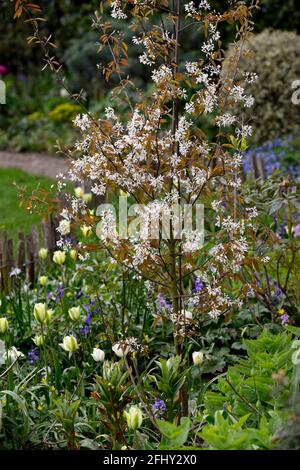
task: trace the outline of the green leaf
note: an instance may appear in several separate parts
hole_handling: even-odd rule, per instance
[[[248,148],[246,139],[243,137],[240,142],[240,149],[243,151],[247,150],[247,148]]]
[[[300,337],[300,327],[297,327],[288,325],[284,327],[286,328],[285,329],[292,333],[296,336]]]
[[[166,446],[181,447],[187,441],[191,423],[189,418],[185,417],[181,419],[180,425],[177,426],[176,424],[160,420],[156,420],[160,431],[166,439],[163,439],[159,447],[160,450],[162,446]]]

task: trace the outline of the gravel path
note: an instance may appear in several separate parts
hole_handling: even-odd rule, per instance
[[[9,168],[18,168],[23,170],[29,173],[55,178],[57,174],[61,173],[66,174],[67,170],[67,164],[65,158],[46,154],[32,153],[20,153],[8,151],[0,151],[0,167]]]

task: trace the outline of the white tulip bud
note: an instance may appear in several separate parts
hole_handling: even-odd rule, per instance
[[[48,255],[48,249],[44,248],[40,248],[39,253],[39,258],[42,259],[46,259]]]
[[[187,310],[182,310],[181,313],[184,319],[188,321],[192,320],[193,318],[193,313]]]
[[[19,351],[13,346],[13,347],[8,350],[8,351],[3,354],[3,358],[7,361],[8,359],[12,362],[16,361],[18,359],[16,358],[24,357],[24,355],[23,353]]]
[[[112,351],[120,358],[121,358],[127,355],[129,351],[129,349],[127,345],[122,345],[119,343],[115,343],[112,347]]]
[[[47,309],[47,321],[50,320],[54,313],[54,310],[52,309]]]
[[[84,194],[84,191],[82,187],[76,187],[74,190],[75,195],[78,199],[82,199]]]
[[[60,264],[64,264],[66,257],[66,255],[64,251],[63,251],[58,250],[54,252],[53,257],[53,261],[57,264],[62,265]]]
[[[83,233],[84,237],[87,237],[91,235],[92,233],[92,228],[89,226],[85,225],[81,227],[82,235]]]
[[[69,253],[72,260],[75,261],[76,261],[78,254],[77,250],[73,249],[69,251]]]
[[[83,199],[87,204],[91,202],[92,200],[92,194],[90,193],[84,193],[83,198]]]
[[[32,338],[32,340],[36,345],[37,346],[39,347],[43,345],[44,343],[44,337],[41,335],[34,335],[36,336]]]
[[[71,353],[75,352],[78,348],[79,347],[76,338],[72,335],[68,336],[65,336],[63,339],[63,343],[60,343],[60,346],[66,351]]]
[[[105,352],[99,348],[93,348],[93,353],[91,353],[91,355],[96,362],[103,362],[105,358]]]
[[[34,307],[34,316],[37,321],[41,323],[46,323],[47,319],[48,319],[47,315],[46,304],[44,303],[36,303]]]
[[[128,412],[124,411],[124,416],[125,416],[128,428],[135,431],[136,430],[140,427],[141,427],[143,419],[143,415],[142,412],[138,406],[133,405],[129,408]]]
[[[72,321],[76,321],[79,320],[80,316],[81,310],[80,306],[76,306],[78,307],[73,307],[69,309],[68,313],[70,318]]]
[[[192,353],[192,357],[194,365],[201,365],[203,361],[204,357],[204,355],[202,351],[196,351]]]
[[[42,286],[46,286],[48,278],[47,276],[40,276],[39,279],[39,284]]]
[[[9,325],[7,319],[5,317],[1,317],[0,320],[0,333],[4,334],[5,333],[9,330]]]

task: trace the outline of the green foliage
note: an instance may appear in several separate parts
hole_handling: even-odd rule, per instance
[[[285,333],[273,334],[265,330],[257,340],[244,340],[248,358],[241,358],[236,365],[229,368],[225,376],[221,376],[218,381],[212,384],[213,391],[207,391],[204,396],[204,404],[208,415],[206,424],[199,435],[211,449],[271,449],[275,444],[275,435],[282,423],[282,416],[278,411],[283,409],[289,398],[291,384],[294,379],[294,368],[291,357],[293,344],[291,335]],[[246,420],[249,426],[245,427]],[[300,386],[297,381],[296,387]]]
[[[67,393],[66,396],[61,397],[57,399],[54,403],[56,406],[54,413],[58,421],[61,425],[65,434],[67,441],[67,445],[68,449],[73,450],[77,448],[75,436],[75,422],[77,413],[80,406],[80,400],[73,400]]]
[[[269,323],[269,327],[275,331],[282,322],[280,312],[288,314],[288,322],[297,325],[300,319],[299,315],[300,289],[299,277],[300,259],[300,240],[296,232],[296,227],[299,222],[298,215],[299,207],[299,184],[290,177],[284,177],[277,171],[265,181],[257,180],[243,188],[243,194],[246,199],[257,207],[259,214],[255,224],[255,240],[261,240],[260,255],[268,257],[263,266],[251,268],[245,267],[242,278],[249,280],[253,288],[253,298],[248,303],[248,307],[261,323]]]
[[[281,0],[262,0],[259,2],[260,8],[254,15],[255,25],[255,30],[260,31],[266,28],[271,27],[275,29],[287,30],[291,30],[300,32],[300,13],[298,0],[285,0],[284,2]]]
[[[190,429],[191,425],[190,419],[186,417],[187,418],[182,418],[179,425],[170,422],[159,420],[157,422],[159,429],[163,436],[163,438],[158,448],[162,450],[171,449],[180,449],[185,443],[188,439]]]
[[[64,90],[59,87],[52,75],[45,73],[38,76],[17,76],[9,75],[5,77],[5,81],[9,98],[7,105],[1,107],[0,122],[0,149],[3,150],[11,149],[19,151],[46,151],[52,154],[58,141],[64,149],[72,146],[76,137],[76,133],[71,121],[81,108],[67,101],[64,95]]]
[[[244,340],[248,357],[240,359],[236,365],[229,367],[226,376],[219,379],[218,383],[213,385],[216,391],[209,391],[205,393],[204,400],[205,406],[211,416],[220,408],[224,408],[234,415],[234,417],[239,418],[252,411],[251,423],[255,424],[263,414],[283,406],[289,395],[289,382],[293,369],[293,365],[291,359],[291,336],[285,333],[275,335],[265,330],[257,340]],[[284,377],[284,384],[276,384],[276,375],[279,370]]]
[[[181,356],[177,356],[166,359],[168,360],[162,358],[156,362],[160,372],[156,375],[152,375],[149,377],[155,384],[159,393],[159,396],[165,401],[167,408],[167,415],[169,422],[173,419],[177,412],[178,402],[178,396],[179,392],[186,380],[186,377],[188,373],[188,369],[184,367]]]
[[[257,429],[246,427],[245,426],[250,414],[246,414],[238,420],[221,411],[216,411],[213,424],[206,425],[200,435],[200,436],[209,447],[212,450],[238,450],[271,449],[273,445],[272,441],[274,430],[274,420],[267,421],[265,417],[262,417]]]
[[[121,362],[113,364],[115,363],[104,362],[103,367],[102,376],[96,376],[95,381],[94,393],[93,395],[97,401],[100,413],[100,422],[108,433],[107,438],[110,441],[113,448],[120,448],[122,443],[125,444],[125,421],[123,417],[123,413],[127,404],[131,401],[130,392],[129,372],[125,370],[124,363]]]
[[[79,105],[75,105],[70,103],[64,103],[57,105],[49,114],[50,119],[55,123],[59,124],[65,122],[72,121],[79,112],[80,114],[81,108]]]

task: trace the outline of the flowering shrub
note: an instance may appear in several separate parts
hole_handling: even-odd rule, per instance
[[[133,42],[141,46],[140,63],[152,68],[153,92],[133,104],[127,86],[123,84],[124,96],[128,103],[131,118],[124,123],[111,106],[106,109],[105,117],[96,122],[89,113],[79,116],[74,121],[83,133],[83,140],[77,143],[77,149],[83,156],[73,161],[70,178],[77,183],[90,180],[92,193],[99,196],[104,195],[107,189],[116,188],[143,205],[143,210],[138,212],[143,226],[138,236],[124,237],[117,233],[111,210],[97,211],[101,224],[99,249],[104,247],[111,256],[122,261],[126,268],[146,277],[150,288],[162,293],[170,300],[177,354],[183,354],[186,335],[193,332],[193,313],[188,320],[185,312],[192,308],[195,313],[216,318],[228,310],[240,306],[238,290],[231,288],[225,279],[236,275],[245,260],[247,248],[246,233],[252,226],[255,209],[234,202],[240,182],[237,176],[246,138],[251,132],[250,126],[242,124],[242,120],[231,114],[227,108],[232,102],[241,102],[249,108],[253,101],[233,79],[237,63],[225,79],[220,76],[221,36],[217,23],[236,19],[240,25],[240,35],[245,39],[250,28],[248,18],[251,11],[239,3],[216,16],[208,2],[201,2],[197,9],[192,1],[183,8],[178,4],[175,28],[170,25],[170,17],[166,14],[165,23],[151,24],[146,34],[140,27],[140,18],[149,11],[152,16],[161,7],[139,4],[131,11],[125,3],[111,2],[112,17],[122,20],[132,17]],[[209,242],[202,251],[202,233],[183,229],[183,236],[178,239],[177,230],[179,215],[171,212],[175,204],[183,208],[183,204],[197,205],[204,200],[216,213],[217,229],[211,236]],[[191,21],[207,27],[207,38],[202,47],[200,60],[180,64],[180,21],[188,26]],[[85,206],[77,200],[70,198],[71,209],[62,211],[66,220],[84,223],[83,227],[90,227],[90,232],[96,229],[95,222],[85,216]],[[167,239],[161,231],[153,242],[148,227],[151,219],[164,212],[168,214],[170,223]],[[198,116],[218,113],[215,122],[215,140],[208,141],[197,124]],[[115,73],[120,74],[119,67],[127,62],[126,44],[122,44],[116,60],[109,63],[105,73],[108,78]],[[111,47],[106,37],[113,38],[110,24],[103,24],[99,17],[95,25],[103,33],[102,40],[104,45]],[[200,272],[203,289],[189,293],[189,280],[196,271]],[[231,135],[228,143],[225,132],[227,126],[234,128],[236,137]],[[236,57],[241,56],[243,40],[236,44]],[[70,244],[62,238],[59,245],[70,248]],[[216,198],[216,187],[222,192],[222,200]],[[242,296],[248,290],[245,284]],[[249,81],[256,78],[249,74]]]

